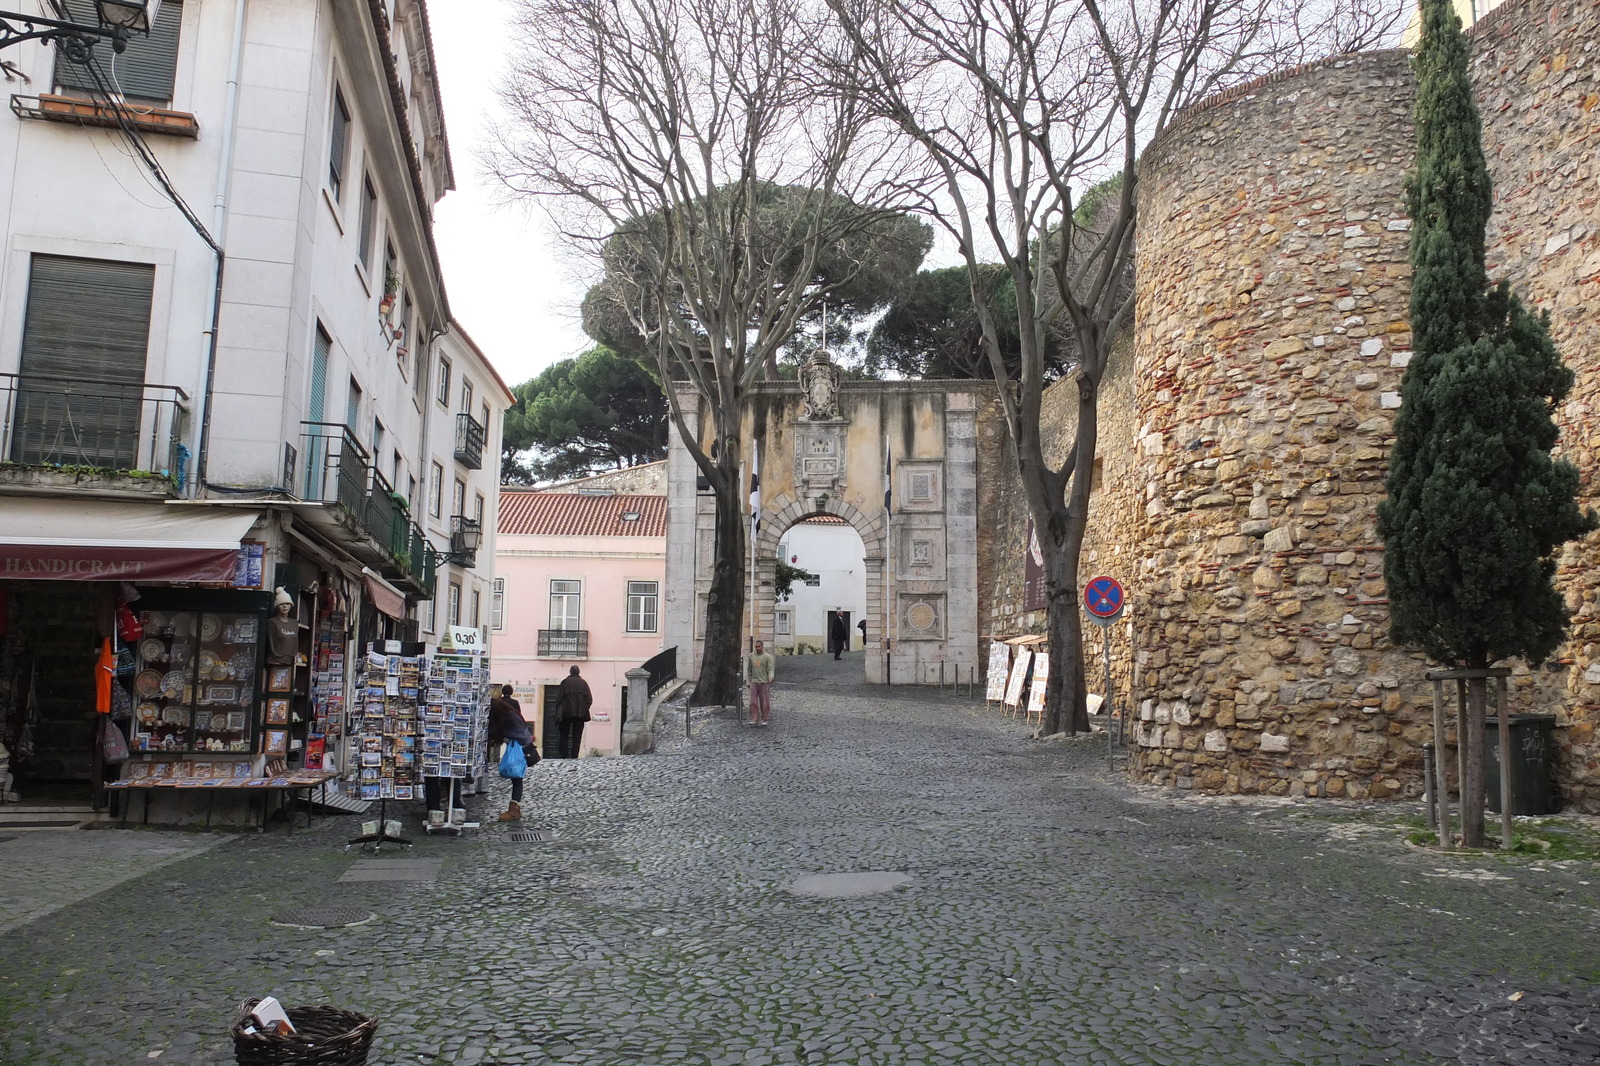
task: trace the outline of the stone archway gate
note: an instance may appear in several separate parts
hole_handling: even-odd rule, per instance
[[[797,521],[817,513],[837,516],[855,528],[864,546],[867,594],[867,682],[937,683],[941,677],[965,678],[978,664],[977,418],[980,404],[993,387],[974,381],[839,381],[833,366],[819,359],[802,370],[802,382],[757,382],[742,423],[746,469],[759,448],[761,524],[755,545],[755,610],[757,632],[770,642],[774,623],[773,584],[778,540]],[[680,647],[679,674],[698,671],[702,651],[705,607],[712,569],[714,501],[697,490],[698,469],[675,432],[669,448],[664,647]],[[700,417],[702,397],[681,385],[678,398],[690,423]],[[889,678],[884,678],[887,641]]]

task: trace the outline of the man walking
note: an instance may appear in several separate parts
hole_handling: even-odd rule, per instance
[[[747,674],[750,692],[749,719],[751,725],[765,726],[769,724],[771,705],[770,689],[774,678],[775,664],[773,656],[764,652],[764,643],[758,639],[754,645],[754,651],[747,659]]]
[[[849,641],[848,632],[843,608],[830,612],[829,629],[829,638],[834,650],[834,659],[839,660]]]
[[[592,693],[587,683],[580,675],[579,667],[575,665],[570,668],[569,676],[560,683],[560,739],[563,758],[578,758],[584,725],[591,720]]]

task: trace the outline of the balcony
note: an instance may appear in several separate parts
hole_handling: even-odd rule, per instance
[[[434,594],[437,554],[409,515],[407,503],[372,466],[368,454],[347,426],[335,423],[303,422],[300,452],[302,499],[330,504],[324,517],[309,516],[312,522],[357,557],[381,570],[385,576],[425,600]]]
[[[557,659],[587,659],[588,632],[584,630],[542,630],[537,633],[539,657]]]
[[[455,460],[468,469],[477,470],[482,468],[482,458],[486,437],[486,427],[479,423],[467,413],[460,413],[457,417],[454,451]]]
[[[143,132],[170,135],[193,139],[198,137],[198,124],[194,114],[155,107],[133,107],[74,97],[46,94],[35,97],[13,94],[11,98],[11,109],[19,118],[63,122],[82,126],[118,129],[125,123]]]
[[[90,488],[142,495],[172,496],[182,492],[187,455],[181,443],[187,422],[187,394],[176,386],[0,373],[0,478],[3,482],[37,489]]]

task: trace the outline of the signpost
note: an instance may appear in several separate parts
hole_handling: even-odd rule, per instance
[[[1084,609],[1091,623],[1102,628],[1104,639],[1104,699],[1102,707],[1106,716],[1106,730],[1108,741],[1108,756],[1114,751],[1111,724],[1112,705],[1111,698],[1111,661],[1110,626],[1122,616],[1126,606],[1126,595],[1122,584],[1113,577],[1103,575],[1092,578],[1085,584],[1082,596]]]

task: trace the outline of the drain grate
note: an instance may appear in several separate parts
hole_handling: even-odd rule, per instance
[[[509,833],[508,840],[512,843],[543,843],[550,841],[550,834],[545,831],[537,830],[522,830]]]
[[[361,908],[349,907],[294,908],[276,913],[269,920],[274,924],[302,928],[338,928],[363,924],[374,919],[376,914]]]

